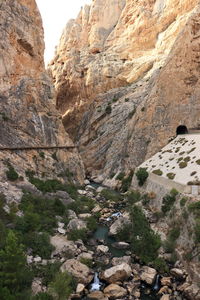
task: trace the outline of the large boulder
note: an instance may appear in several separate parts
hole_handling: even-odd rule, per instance
[[[66,271],[71,274],[76,278],[79,283],[88,284],[90,283],[93,277],[91,270],[84,264],[83,264],[75,259],[68,259],[61,267],[61,271],[64,272]]]
[[[67,229],[68,231],[75,230],[86,229],[87,227],[86,222],[84,222],[84,221],[77,218],[73,219],[72,218],[68,224]]]
[[[122,216],[117,219],[111,226],[109,230],[109,235],[116,235],[120,229],[122,229],[124,225],[126,225],[130,223],[130,221],[128,215],[124,215],[126,216]]]
[[[147,266],[143,266],[141,270],[141,272],[140,276],[141,280],[146,282],[146,283],[151,285],[152,284],[157,273],[158,272],[154,269]]]
[[[106,270],[102,273],[102,279],[110,283],[114,283],[119,281],[123,281],[129,278],[132,272],[131,267],[126,263],[122,263],[122,264],[115,266],[112,267]]]
[[[111,262],[113,266],[115,266],[120,264],[125,263],[129,265],[130,265],[131,261],[131,256],[124,256],[122,257],[114,257]]]
[[[63,254],[66,255],[66,254],[70,256],[70,255],[73,256],[76,254],[78,248],[77,247],[73,241],[69,241],[65,236],[58,235],[54,235],[56,236],[51,237],[50,242],[55,248],[55,249],[52,254],[52,256],[63,255]]]
[[[124,297],[127,293],[126,289],[125,289],[122,287],[116,284],[111,284],[107,286],[104,290],[105,295],[108,296],[109,299],[116,299],[120,297]]]
[[[108,300],[108,297],[104,295],[104,293],[100,291],[94,291],[92,292],[87,295],[87,299],[92,300]]]

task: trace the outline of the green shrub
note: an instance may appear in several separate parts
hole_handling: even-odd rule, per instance
[[[105,198],[106,200],[111,201],[118,202],[122,200],[123,199],[121,195],[115,191],[110,189],[103,189],[101,192],[101,196]]]
[[[39,292],[39,293],[32,297],[31,298],[30,300],[53,300],[53,296],[50,295],[46,292]]]
[[[72,176],[73,178],[73,174],[67,167],[64,171],[63,169],[63,172],[59,173],[58,176],[59,177],[64,177],[62,178],[66,177],[71,180]]]
[[[7,163],[8,170],[6,172],[7,179],[11,181],[16,181],[19,177],[18,173],[16,171],[12,165],[8,162]]]
[[[164,243],[164,247],[166,251],[166,252],[171,253],[173,253],[175,249],[176,245],[176,241],[180,235],[180,228],[179,226],[175,226],[175,227],[171,229],[167,237],[167,239]]]
[[[193,213],[197,216],[200,217],[200,201],[196,201],[198,202],[194,202],[188,205],[188,210]]]
[[[147,179],[149,175],[146,169],[147,168],[139,168],[136,173],[136,175],[138,182],[139,186],[143,186],[143,185]]]
[[[112,110],[112,108],[110,104],[107,105],[105,110],[106,114],[111,114]]]
[[[134,172],[132,169],[129,173],[130,174],[122,179],[122,183],[120,189],[123,193],[124,192],[128,191],[128,189],[129,189],[131,185],[132,179]]]
[[[171,208],[176,200],[176,197],[178,193],[177,190],[173,189],[169,192],[171,193],[166,195],[163,197],[163,200],[161,209],[164,214],[166,214],[169,210],[170,212]]]
[[[195,150],[197,148],[195,147],[194,147],[188,151],[187,154],[189,154]]]
[[[192,172],[191,172],[190,176],[193,176],[198,172],[194,171]]]
[[[0,112],[1,118],[2,116],[3,121],[8,121],[9,119],[5,113],[6,112]]]
[[[20,203],[19,208],[23,211],[24,215],[23,217],[17,217],[16,222],[16,228],[23,233],[37,231],[42,231],[52,233],[52,230],[57,226],[57,222],[55,216],[58,215],[62,216],[66,218],[67,216],[67,209],[59,199],[51,199],[25,192]]]
[[[199,166],[200,164],[200,160],[199,158],[196,162]]]
[[[172,180],[174,179],[175,175],[174,173],[167,173],[167,177]]]
[[[58,161],[57,155],[55,151],[52,155],[52,158],[57,161]]]
[[[130,99],[129,98],[125,98],[125,102],[128,102]]]
[[[27,248],[31,248],[32,249],[32,253],[34,256],[38,255],[44,259],[50,259],[52,251],[55,249],[50,243],[50,237],[48,233],[38,233],[34,232],[30,234],[30,233],[24,235],[23,237],[23,241]]]
[[[200,219],[199,217],[196,221],[195,228],[194,226],[195,238],[195,243],[199,244],[200,242]]]
[[[160,176],[164,173],[159,169],[155,169],[157,170],[154,170],[151,172],[157,175]]]
[[[39,155],[43,160],[45,158],[45,154],[42,150],[40,153],[39,151]]]
[[[123,180],[124,176],[125,178],[125,173],[123,172],[121,172],[117,175],[116,180]]]
[[[84,264],[90,268],[94,267],[93,266],[93,261],[90,259],[82,257],[80,260],[81,263]]]
[[[93,216],[86,218],[87,226],[87,228],[91,231],[95,231],[96,230],[98,225],[97,222],[96,218]]]
[[[186,162],[188,162],[192,159],[188,156],[184,158],[185,163]]]
[[[86,196],[79,196],[76,200],[68,205],[67,208],[72,210],[76,212],[77,214],[84,213],[90,213],[92,209],[93,209],[95,204],[94,200]]]
[[[116,102],[120,99],[116,96],[114,96],[112,100],[112,102]]]
[[[158,272],[162,274],[167,273],[169,272],[169,268],[164,259],[160,257],[156,258],[153,262],[153,266]]]
[[[78,241],[76,240],[80,239],[84,241],[88,240],[87,239],[87,229],[73,229],[75,230],[71,230],[67,235],[68,239],[74,241]]]
[[[68,299],[68,298],[73,291],[72,285],[73,281],[73,279],[71,275],[70,275],[66,272],[58,272],[55,277],[54,281],[50,283],[50,290],[52,294],[52,295],[56,296],[56,299],[60,300],[64,300]]]
[[[161,241],[159,235],[154,232],[151,228],[145,216],[140,207],[136,206],[133,206],[130,210],[131,227],[129,231],[131,246],[132,251],[138,256],[139,256],[142,261],[147,264],[148,263],[153,261],[157,258],[158,254],[158,249],[159,249],[161,245]]]
[[[183,197],[180,201],[180,206],[183,207],[184,207],[188,199],[185,197]]]
[[[130,119],[133,117],[136,112],[136,108],[134,107],[132,111],[129,112],[128,117]]]
[[[142,198],[140,192],[135,190],[131,190],[133,191],[128,192],[127,197],[128,202],[131,206],[132,205],[140,201],[141,201]]]
[[[45,286],[49,285],[50,282],[53,281],[54,278],[56,273],[58,272],[62,263],[61,263],[58,261],[57,261],[53,263],[47,263],[47,265],[43,265],[37,264],[39,265],[35,265],[31,268],[33,268],[34,277],[37,277],[42,278],[42,282]]]
[[[187,162],[183,161],[182,160],[179,164],[179,168],[183,168],[187,167]]]

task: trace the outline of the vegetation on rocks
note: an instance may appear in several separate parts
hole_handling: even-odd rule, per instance
[[[8,160],[6,164],[8,169],[6,172],[7,179],[11,181],[16,181],[19,177],[18,173],[16,171],[9,161]]]
[[[162,206],[161,209],[164,214],[165,214],[169,211],[170,211],[172,207],[176,200],[176,196],[178,195],[178,191],[176,189],[172,189],[169,194],[165,195],[163,198]]]
[[[159,235],[155,233],[150,227],[149,223],[145,216],[140,207],[135,205],[129,207],[130,216],[130,220],[131,220],[130,224],[124,226],[118,233],[118,239],[122,238],[127,240],[131,245],[131,249],[135,255],[137,255],[145,264],[152,262],[157,258],[158,254],[158,250],[161,245],[161,241]]]
[[[146,169],[147,168],[139,168],[136,173],[136,175],[138,182],[139,186],[143,186],[149,175]]]

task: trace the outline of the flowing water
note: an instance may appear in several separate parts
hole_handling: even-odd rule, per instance
[[[116,242],[115,238],[111,237],[108,235],[109,229],[108,227],[103,225],[99,225],[96,231],[93,236],[96,239],[103,240],[106,246],[107,245],[109,247],[109,251],[112,255],[114,257],[121,257],[127,254],[125,249],[117,249],[111,245]]]

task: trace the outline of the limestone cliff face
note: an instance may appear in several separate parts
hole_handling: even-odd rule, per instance
[[[38,9],[34,0],[4,0],[0,2],[1,25],[0,26],[0,129],[0,147],[8,147],[55,146],[60,145],[73,146],[72,142],[66,133],[62,125],[61,118],[54,107],[55,100],[52,86],[44,68],[43,55],[44,48],[42,22]],[[54,150],[44,150],[45,159],[39,159],[38,151],[0,151],[1,165],[1,178],[5,179],[5,160],[9,159],[23,177],[25,169],[33,169],[39,174],[46,172],[48,176],[55,175],[63,168],[69,167],[77,176],[82,181],[84,170],[76,150]],[[51,156],[55,151],[60,162],[55,161]]]
[[[199,50],[200,9],[198,1],[178,0],[158,1],[100,1],[94,0],[91,6],[86,6],[80,13],[76,20],[70,21],[63,33],[55,57],[50,66],[50,70],[54,80],[57,93],[57,105],[65,115],[63,120],[66,127],[79,143],[82,156],[88,171],[93,177],[103,173],[103,179],[108,178],[111,173],[115,173],[123,169],[130,170],[154,153],[167,143],[169,138],[175,135],[177,126],[183,124],[189,127],[198,127],[199,123]]]
[[[87,104],[93,100],[96,94],[110,90],[112,88],[123,86],[132,83],[145,76],[149,77],[164,64],[172,48],[179,33],[181,32],[198,1],[178,0],[161,1],[123,0],[112,1],[108,0],[94,0],[90,6],[85,6],[81,11],[77,19],[69,22],[64,31],[57,49],[55,58],[51,63],[50,69],[53,77],[57,92],[57,105],[65,115],[64,120],[65,126],[73,133],[80,118],[80,114],[87,109]]]

